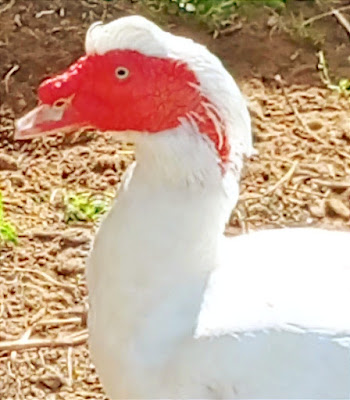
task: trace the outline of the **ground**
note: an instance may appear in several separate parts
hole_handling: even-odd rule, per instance
[[[331,2],[290,1],[289,8],[295,17],[286,14],[283,18],[272,9],[264,8],[257,14],[234,18],[230,28],[215,38],[203,23],[198,24],[193,20],[151,13],[138,3],[127,1],[69,0],[0,0],[0,187],[4,200],[5,219],[14,225],[18,233],[18,245],[0,242],[0,398],[5,400],[16,399],[106,399],[91,361],[86,341],[87,336],[85,307],[87,292],[84,275],[85,261],[97,224],[93,222],[67,222],[66,194],[86,192],[99,196],[112,196],[126,167],[132,158],[132,149],[118,144],[113,139],[94,132],[86,132],[68,137],[60,136],[16,143],[13,138],[14,120],[36,104],[36,87],[42,79],[61,70],[82,54],[86,28],[95,20],[110,20],[124,15],[141,12],[158,21],[171,32],[189,36],[205,44],[220,57],[235,77],[248,100],[252,118],[257,154],[247,161],[239,205],[235,210],[227,227],[228,234],[236,234],[265,227],[308,225],[339,229],[350,229],[350,98],[326,87],[317,68],[317,51],[322,50],[328,59],[331,78],[336,84],[340,78],[350,78],[350,61],[349,32],[336,16],[330,15],[315,20],[309,30],[300,30],[301,20],[326,12]],[[334,8],[349,6],[350,1],[335,1]],[[350,21],[350,7],[340,12]],[[290,252],[297,251],[291,242]]]

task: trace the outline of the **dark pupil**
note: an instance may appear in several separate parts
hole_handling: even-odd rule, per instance
[[[119,69],[118,71],[118,75],[121,76],[125,76],[126,72],[124,69]]]

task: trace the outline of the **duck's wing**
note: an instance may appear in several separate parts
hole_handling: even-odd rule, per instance
[[[222,260],[220,267],[215,270],[210,279],[199,318],[197,336],[206,336],[226,334],[237,335],[264,331],[279,330],[295,332],[318,332],[350,346],[350,232],[331,231],[308,228],[266,230],[236,237],[226,238],[223,243]]]

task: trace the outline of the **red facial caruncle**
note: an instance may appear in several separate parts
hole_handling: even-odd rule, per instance
[[[226,135],[219,132],[214,120],[220,121],[220,117],[208,100],[200,92],[200,84],[195,75],[186,64],[177,60],[146,56],[136,51],[124,50],[114,50],[101,55],[91,55],[80,58],[64,73],[44,81],[39,88],[39,106],[29,114],[18,121],[16,137],[22,139],[63,130],[73,130],[85,127],[91,127],[103,131],[132,131],[156,133],[178,127],[184,118],[191,118],[198,126],[200,132],[208,136],[215,146],[223,163],[227,161],[230,150]]]

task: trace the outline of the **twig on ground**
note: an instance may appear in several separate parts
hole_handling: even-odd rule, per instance
[[[13,372],[11,366],[11,360],[8,360],[7,363],[7,372],[9,376],[15,380],[16,380],[16,376]]]
[[[57,237],[62,237],[64,233],[61,231],[36,231],[32,232],[28,231],[30,232],[20,234],[19,237],[23,237],[35,238],[41,240],[52,240],[56,238]]]
[[[259,199],[274,192],[276,189],[291,179],[299,163],[298,161],[294,161],[293,160],[292,165],[285,175],[280,179],[273,185],[268,188],[267,189],[264,193],[260,194],[250,193],[248,195],[244,196],[244,195],[240,196],[240,200],[242,201],[246,201]]]
[[[31,327],[27,329],[20,338],[20,339],[17,340],[18,343],[23,343],[29,340],[30,337],[32,333],[32,327]],[[16,351],[15,349],[11,351],[10,357],[11,361],[15,361],[17,354],[17,349]]]
[[[81,310],[71,310],[61,311],[61,310],[54,313],[54,315],[59,316],[59,315],[63,316],[68,315],[72,315],[79,316],[80,320],[81,318],[81,323],[83,326],[87,326],[87,320],[88,308],[87,303],[84,308]]]
[[[0,351],[23,351],[32,349],[45,348],[70,347],[77,346],[86,343],[88,338],[88,334],[86,330],[82,330],[77,336],[71,336],[62,338],[52,339],[29,339],[24,341],[21,339],[13,341],[0,341]]]
[[[83,236],[88,233],[86,229],[80,230],[76,229],[74,230],[61,230],[55,231],[39,230],[31,231],[21,235],[23,237],[30,237],[45,240],[51,240],[57,237],[60,237],[66,240],[68,240],[76,244],[82,244],[86,243],[90,241],[90,237]]]
[[[43,16],[48,15],[54,14],[56,11],[52,9],[50,10],[43,10],[39,12],[38,11],[35,15],[35,18],[39,19],[40,18]]]
[[[5,89],[6,93],[9,93],[9,81],[12,75],[16,73],[19,69],[20,68],[19,65],[16,64],[11,67],[11,68],[6,74],[3,80],[4,81]]]
[[[76,289],[76,286],[71,284],[59,282],[49,275],[41,271],[33,269],[27,268],[13,268],[11,269],[7,268],[3,268],[3,271],[22,272],[26,272],[31,274],[35,274],[39,276],[45,280],[49,283],[63,288],[68,290],[71,291]]]
[[[10,0],[10,2],[9,3],[4,5],[5,6],[0,9],[0,14],[1,14],[5,12],[11,8],[12,8],[15,3],[15,0]]]
[[[68,381],[67,383],[69,387],[72,387],[73,383],[73,363],[72,359],[73,353],[73,347],[68,347],[67,354],[67,363],[68,377]]]
[[[250,194],[240,196],[239,199],[242,201],[244,201],[255,200],[260,198],[264,195],[252,193],[248,193]]]
[[[51,319],[41,320],[36,323],[36,326],[41,326],[46,325],[44,326],[51,325],[59,326],[62,325],[77,324],[81,324],[82,322],[82,318],[80,317],[73,317],[71,318],[61,319],[57,318],[55,319]]]
[[[325,17],[334,15],[334,12],[337,11],[339,12],[348,10],[349,8],[350,10],[350,5],[346,5],[348,6],[341,7],[337,9],[333,9],[329,11],[312,17],[306,20],[302,23],[303,28],[304,27],[316,21]]]
[[[57,310],[52,313],[53,315],[58,316],[62,316],[71,315],[80,316],[82,319],[87,313],[87,304],[79,308],[73,309],[61,310]]]
[[[268,188],[265,192],[261,197],[265,196],[272,193],[279,187],[290,180],[294,173],[298,164],[298,161],[294,161],[292,165],[285,175],[278,181],[272,186]]]
[[[309,196],[313,196],[317,197],[326,198],[328,197],[328,193],[325,194],[320,192],[314,192],[305,190],[298,188],[285,188],[286,192],[297,193],[301,193],[305,194]]]
[[[333,189],[342,189],[346,190],[346,189],[350,188],[350,182],[348,181],[331,181],[323,180],[316,178],[315,180],[312,176],[311,178],[313,183],[316,183],[320,185],[326,186]]]
[[[341,25],[342,25],[347,32],[347,33],[350,37],[350,24],[349,22],[344,16],[338,9],[334,9],[333,8],[332,13],[336,18],[340,24]]]
[[[84,334],[86,333],[87,335],[88,333],[87,329],[85,329],[85,330],[72,333],[69,337],[70,339],[74,339],[73,338],[75,339],[78,338]]]
[[[227,28],[222,29],[219,33],[222,35],[226,35],[237,31],[242,29],[243,27],[242,21],[233,25],[232,25]]]
[[[39,309],[39,311],[30,318],[30,322],[27,321],[27,324],[31,327],[35,327],[39,322],[40,324],[41,319],[45,314],[47,312],[46,307],[43,307]]]

